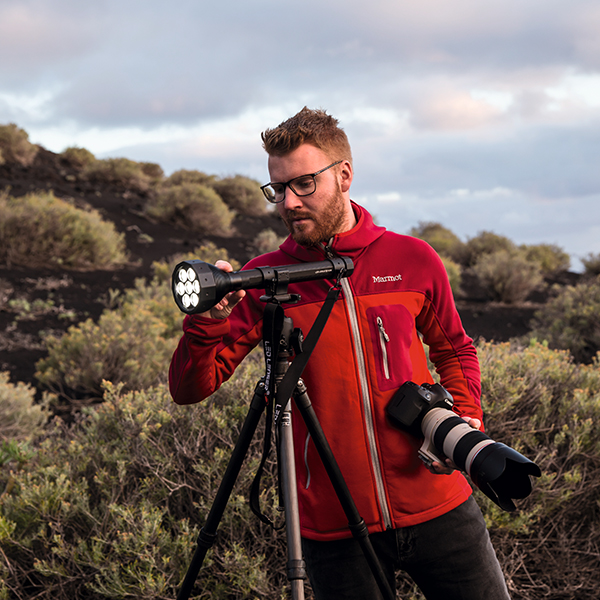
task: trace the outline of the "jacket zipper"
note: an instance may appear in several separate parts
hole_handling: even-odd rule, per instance
[[[362,397],[372,467],[375,475],[376,488],[386,530],[391,529],[392,524],[385,491],[382,472],[375,437],[374,422],[367,379],[366,363],[360,333],[357,314],[352,292],[347,278],[342,278],[341,284],[349,314],[353,340],[358,362],[358,371]]]
[[[390,340],[389,336],[386,331],[384,327],[382,318],[379,315],[376,320],[379,331],[379,336],[380,346],[382,354],[382,358],[384,374],[386,380],[390,379],[389,363],[388,359],[387,346]]]

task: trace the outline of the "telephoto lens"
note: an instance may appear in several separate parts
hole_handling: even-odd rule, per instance
[[[514,511],[516,507],[512,499],[523,499],[532,492],[532,476],[539,477],[542,473],[537,465],[509,446],[496,442],[484,433],[471,427],[467,422],[452,411],[453,401],[451,394],[439,384],[432,385],[425,383],[420,386],[412,382],[405,382],[396,393],[388,405],[387,412],[391,422],[410,433],[423,438],[423,442],[418,455],[429,467],[433,461],[443,462],[445,457],[450,458],[459,469],[467,473],[478,488],[505,511]]]

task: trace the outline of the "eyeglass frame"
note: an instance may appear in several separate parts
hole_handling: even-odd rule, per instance
[[[285,200],[285,191],[288,187],[297,197],[306,197],[315,193],[317,188],[315,177],[327,170],[345,161],[341,159],[312,174],[306,174],[298,176],[286,182],[270,182],[260,187],[261,190],[267,201],[273,204],[279,204]],[[312,177],[315,187],[313,191],[307,194],[298,193],[291,185],[294,181],[305,177]],[[273,185],[283,185],[283,192],[281,200],[271,200],[267,194],[266,188]]]

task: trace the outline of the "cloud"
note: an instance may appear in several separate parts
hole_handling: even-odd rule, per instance
[[[353,145],[355,168],[354,191],[396,223],[400,212],[408,220],[445,218],[471,230],[496,224],[523,237],[554,232],[552,218],[570,244],[577,242],[574,230],[589,231],[585,216],[577,222],[571,211],[597,210],[591,201],[600,191],[596,162],[600,143],[600,9],[593,0],[488,0],[423,0],[417,3],[373,0],[367,4],[332,0],[253,0],[203,4],[193,0],[168,3],[155,0],[99,0],[91,4],[75,0],[2,0],[0,7],[0,123],[14,121],[29,132],[31,139],[57,152],[72,144],[86,147],[99,156],[123,156],[160,163],[167,172],[184,167],[222,174],[239,172],[261,180],[267,175],[259,134],[307,105],[325,108],[339,118]],[[534,221],[544,205],[541,229]]]

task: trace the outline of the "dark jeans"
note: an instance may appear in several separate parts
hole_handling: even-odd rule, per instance
[[[410,575],[428,600],[506,600],[510,598],[502,572],[489,538],[484,519],[473,497],[449,513],[430,521],[414,526],[374,534],[369,537],[392,589],[395,590],[395,570],[402,569]],[[352,538],[328,542],[319,542],[303,539],[303,549],[310,581],[317,600],[381,600],[381,595],[358,543]]]

